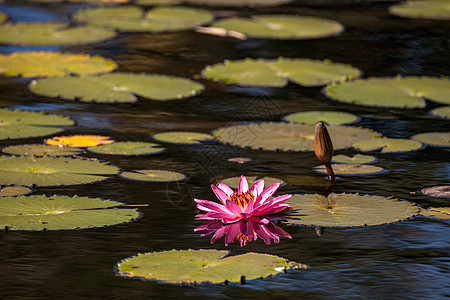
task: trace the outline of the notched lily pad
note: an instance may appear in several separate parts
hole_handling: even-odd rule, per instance
[[[375,166],[373,165],[359,164],[332,164],[332,166],[333,170],[336,175],[366,175],[379,173],[384,171],[386,170],[381,167]],[[327,174],[327,171],[325,166],[323,165],[319,165],[321,166],[314,167],[314,170],[320,173]]]
[[[82,229],[109,226],[131,221],[141,216],[137,210],[128,208],[112,209],[123,205],[123,203],[97,198],[92,198],[75,196],[71,197],[65,196],[59,196],[33,195],[31,196],[9,197],[1,198],[0,205],[0,228],[8,228],[8,230],[33,230],[31,231],[53,230]]]
[[[445,107],[440,107],[435,109],[429,112],[434,116],[435,116],[446,119],[450,119],[450,106],[443,106]]]
[[[23,156],[51,156],[55,157],[60,156],[72,156],[80,153],[84,150],[78,148],[64,147],[57,147],[49,145],[35,144],[29,144],[27,145],[16,145],[5,147],[2,151],[7,154]]]
[[[420,211],[418,207],[407,201],[400,201],[392,197],[388,197],[354,194],[341,193],[341,194],[332,193],[326,197],[316,194],[293,195],[286,203],[294,207],[294,210],[288,213],[287,222],[294,225],[309,225],[329,227],[347,227],[385,224],[407,219],[415,215]]]
[[[423,216],[426,217],[441,219],[445,219],[449,220],[450,218],[450,207],[431,207],[428,209],[421,209],[419,213]]]
[[[33,191],[28,187],[23,186],[19,186],[15,185],[17,186],[10,186],[4,187],[0,189],[0,197],[11,197],[15,196],[24,195],[31,193]]]
[[[442,146],[449,147],[450,145],[450,132],[429,132],[427,133],[423,133],[417,134],[411,137],[411,139],[413,139],[423,143],[426,144],[434,146]]]
[[[333,156],[332,161],[336,163],[351,164],[365,164],[372,163],[377,161],[377,158],[374,156],[359,154],[357,154],[353,156],[348,156],[340,154],[338,155]]]
[[[287,183],[284,180],[272,177],[266,176],[246,176],[247,181],[249,186],[253,185],[256,181],[263,179],[264,181],[265,186],[267,186],[273,183],[278,182],[279,182],[281,187]],[[222,179],[219,181],[229,186],[230,188],[237,189],[239,185],[240,176],[236,176],[238,177],[233,177]],[[216,183],[215,181],[214,184]]]
[[[340,125],[354,123],[358,121],[359,117],[355,115],[348,113],[343,112],[327,111],[310,111],[306,112],[299,112],[290,114],[284,117],[283,120],[296,123],[314,125],[321,121],[327,124],[332,125]]]
[[[184,180],[186,179],[186,175],[182,174],[182,173],[164,170],[134,170],[132,171],[121,172],[120,176],[126,179],[142,181],[157,182],[170,182]]]
[[[381,152],[384,153],[405,152],[417,150],[423,147],[422,143],[414,140],[406,139],[382,138],[377,138],[375,139],[370,139],[356,142],[352,146],[356,149],[360,151],[373,151],[381,149]]]
[[[165,132],[154,134],[153,137],[156,140],[163,142],[179,144],[200,144],[204,141],[209,141],[215,138],[209,134],[201,133],[197,132],[181,131],[175,131],[173,132]]]
[[[440,186],[436,186],[424,188],[420,191],[424,194],[429,196],[438,197],[449,197],[450,199],[450,185],[444,185]]]
[[[161,147],[159,145],[154,143],[140,142],[133,142],[127,141],[129,142],[116,142],[106,145],[102,145],[93,147],[89,147],[88,150],[92,152],[101,154],[118,155],[146,155],[160,153],[166,149]]]
[[[45,141],[49,145],[57,146],[80,147],[91,147],[101,145],[110,144],[114,142],[109,136],[91,135],[75,135],[71,136],[64,136],[54,137]]]
[[[233,282],[240,282],[244,276],[245,280],[251,280],[278,274],[293,268],[300,268],[304,266],[294,262],[290,262],[284,258],[272,255],[251,252],[241,255],[231,256],[227,256],[229,252],[224,250],[207,249],[195,250],[174,250],[169,251],[141,253],[121,261],[117,264],[118,275],[126,277],[130,277],[160,281],[165,283],[182,284],[222,283],[226,281]]]
[[[393,5],[389,8],[389,12],[397,16],[408,18],[428,19],[439,20],[450,20],[450,6],[448,0],[428,0],[424,1],[416,0],[412,1],[410,0]]]

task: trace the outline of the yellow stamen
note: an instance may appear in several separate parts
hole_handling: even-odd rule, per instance
[[[236,190],[231,196],[230,194],[230,200],[237,204],[238,205],[243,209],[245,209],[250,201],[254,202],[255,199],[253,194],[249,191],[239,194],[238,193]]]

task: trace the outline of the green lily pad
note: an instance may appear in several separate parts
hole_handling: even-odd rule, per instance
[[[123,205],[123,203],[109,200],[103,200],[98,198],[58,196],[35,195],[31,196],[9,197],[1,198],[0,205],[0,228],[6,227],[10,230],[49,230],[80,229],[109,226],[132,221],[140,216],[139,212],[135,209],[109,209]]]
[[[437,197],[450,197],[450,185],[443,185],[441,186],[436,186],[424,188],[421,190],[423,194],[430,196]]]
[[[435,116],[446,119],[450,119],[450,106],[443,106],[445,107],[440,107],[433,110],[430,113]]]
[[[5,22],[8,18],[8,15],[2,12],[0,12],[0,24]]]
[[[7,44],[36,46],[43,45],[75,45],[101,42],[115,37],[116,33],[112,30],[103,28],[97,28],[89,26],[85,26],[69,27],[69,23],[61,22],[51,22],[47,23],[31,22],[29,23],[7,23],[0,26],[0,44]]]
[[[264,123],[251,123],[220,128],[215,130],[212,134],[221,142],[236,146],[247,147],[253,149],[271,150],[292,151],[314,151],[314,134],[315,126],[311,125],[303,125],[292,123],[286,123],[266,122]],[[348,148],[357,141],[379,136],[381,134],[369,129],[332,125],[327,128],[330,134],[333,144],[335,150]]]
[[[195,132],[181,131],[175,131],[173,132],[165,132],[154,134],[153,137],[156,140],[163,142],[179,144],[201,144],[201,142],[211,140],[215,138],[208,134]]]
[[[289,3],[294,0],[183,0],[189,4],[202,5],[221,6],[244,7],[268,7],[280,5]]]
[[[27,145],[16,145],[5,147],[2,151],[7,154],[17,155],[24,156],[51,156],[55,157],[60,156],[72,156],[81,153],[83,150],[79,148],[67,147],[62,147],[40,144],[29,144]]]
[[[238,17],[232,18],[228,18],[215,22],[212,26],[222,28],[228,31],[236,31],[244,34],[250,37],[255,38],[284,39],[309,39],[322,38],[332,36],[336,36],[342,33],[344,28],[341,24],[335,21],[321,18],[289,15],[258,15],[251,18],[242,18]]]
[[[411,139],[416,140],[425,144],[436,146],[442,146],[449,147],[450,145],[450,132],[430,132],[426,133],[423,133],[417,134],[411,137]]]
[[[116,142],[107,145],[103,145],[92,147],[86,148],[90,151],[96,153],[114,155],[146,155],[160,153],[166,149],[159,147],[160,145],[154,143],[140,142]]]
[[[286,184],[287,183],[283,180],[277,178],[266,176],[246,176],[247,182],[248,180],[248,185],[251,186],[257,181],[263,179],[264,181],[265,186],[267,186],[273,183],[279,182],[281,186]],[[236,176],[236,177],[225,178],[219,181],[229,186],[230,188],[237,189],[239,185],[240,176]]]
[[[448,0],[431,0],[421,1],[416,0],[412,1],[408,1],[393,5],[389,8],[389,12],[397,16],[408,18],[428,19],[439,20],[450,20],[450,6]]]
[[[284,117],[283,120],[296,123],[314,125],[321,121],[322,121],[330,125],[338,125],[354,123],[360,119],[358,117],[352,114],[348,113],[331,111],[309,111],[307,112],[299,112],[290,114]]]
[[[377,161],[377,158],[374,156],[359,154],[352,156],[352,157],[340,154],[338,155],[333,156],[332,161],[337,163],[350,164],[365,164],[372,163]]]
[[[95,182],[107,179],[110,176],[118,173],[119,169],[117,167],[95,160],[58,157],[50,157],[10,156],[0,157],[0,184],[4,185],[45,186],[53,186],[82,184]]]
[[[212,14],[204,10],[182,7],[156,7],[145,13],[139,6],[119,6],[117,7],[95,8],[89,8],[78,12],[73,15],[74,20],[83,23],[88,23],[88,25],[107,27],[116,29],[125,32],[159,32],[183,30],[195,28],[197,26],[209,23],[214,19]]]
[[[9,186],[2,188],[0,191],[0,197],[9,197],[23,195],[31,193],[32,191],[29,187],[21,186]]]
[[[341,83],[327,86],[324,91],[327,96],[335,100],[360,105],[383,107],[416,108],[422,108],[426,105],[424,98],[443,104],[450,104],[450,79],[447,77],[442,78],[432,77],[396,77],[394,78],[379,78],[357,79],[354,81]]]
[[[47,78],[35,80],[30,83],[30,90],[37,94],[52,97],[59,97],[63,99],[72,100],[78,99],[83,102],[111,103],[116,102],[135,102],[137,99],[135,95],[160,101],[181,99],[195,95],[203,89],[202,85],[191,80],[183,78],[179,78],[171,76],[127,73],[112,73],[94,76],[69,77],[59,78]]]
[[[432,218],[445,219],[449,220],[450,218],[450,208],[448,207],[431,207],[428,209],[421,209],[419,213],[423,216]]]
[[[282,273],[288,269],[299,267],[298,263],[290,262],[284,258],[272,255],[250,252],[245,254],[233,256],[227,256],[229,252],[225,250],[206,249],[198,250],[174,250],[161,252],[141,253],[121,261],[117,265],[118,274],[121,276],[161,281],[161,282],[177,284],[183,283],[188,284],[217,283],[222,283],[226,281],[235,282],[240,282],[244,276],[245,280],[250,280],[277,274]]]
[[[91,56],[87,54],[66,54],[57,52],[41,51],[34,51],[32,52],[23,52],[7,54],[0,54],[0,73],[9,76],[36,77],[66,76],[70,74],[83,75],[89,75],[113,71],[118,65],[111,60],[98,56]]]
[[[403,201],[390,197],[374,196],[366,195],[341,193],[341,194],[332,193],[326,197],[316,194],[293,195],[286,203],[294,207],[293,211],[289,212],[288,217],[288,223],[296,225],[310,225],[328,227],[347,227],[371,225],[378,225],[395,222],[409,218],[415,215],[419,212],[420,208],[407,201]]]
[[[406,139],[382,138],[378,138],[374,139],[370,139],[356,142],[352,146],[356,149],[360,151],[373,151],[381,149],[381,153],[405,152],[417,150],[422,148],[422,143],[414,140]]]
[[[48,114],[45,112],[34,112],[19,110],[0,109],[0,140],[7,139],[12,139],[33,137],[44,136],[54,134],[64,130],[61,126],[68,126],[75,125],[73,121],[67,117],[63,116]]]
[[[133,170],[135,171],[121,172],[120,176],[126,179],[142,181],[157,182],[170,182],[184,180],[186,179],[186,175],[176,172],[164,170]]]
[[[150,6],[165,5],[177,5],[181,3],[183,1],[181,0],[137,0],[134,2],[138,5],[146,5]]]
[[[336,175],[366,175],[379,173],[385,170],[381,167],[376,166],[372,165],[362,164],[332,164],[332,166],[333,170]],[[314,167],[314,170],[320,173],[327,174],[327,171],[325,165],[319,165],[321,166]]]

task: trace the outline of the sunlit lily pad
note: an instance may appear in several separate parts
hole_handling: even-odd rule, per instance
[[[374,174],[379,173],[384,171],[385,170],[381,167],[372,165],[362,164],[332,164],[332,166],[333,170],[336,175],[363,175]],[[327,174],[327,171],[325,165],[321,165],[319,166],[314,168],[314,170],[320,173]]]
[[[433,115],[441,118],[450,119],[450,106],[443,106],[445,107],[440,107],[433,110],[430,113]]]
[[[445,219],[449,220],[450,218],[450,207],[431,207],[428,209],[421,209],[420,211],[420,215],[432,218]]]
[[[294,113],[288,115],[283,118],[285,121],[303,124],[307,124],[314,125],[321,121],[325,122],[326,124],[333,125],[337,125],[348,124],[353,123],[358,121],[359,119],[358,117],[352,114],[343,112],[327,111],[310,111],[306,112],[302,112]]]
[[[450,145],[450,132],[430,132],[426,133],[423,133],[417,134],[411,137],[413,139],[421,142],[425,144],[436,146],[444,146],[449,147]]]
[[[0,109],[0,139],[11,139],[44,136],[54,134],[63,130],[62,126],[70,126],[75,124],[70,118],[63,116],[48,114],[45,112],[35,112],[19,110]]]
[[[228,18],[215,22],[212,26],[223,28],[229,31],[235,31],[240,32],[250,37],[255,38],[284,39],[310,39],[321,38],[338,35],[343,32],[344,28],[341,24],[335,21],[331,20],[314,17],[287,15],[258,15],[251,18]]]
[[[114,142],[111,138],[107,136],[93,135],[75,135],[71,136],[66,136],[54,137],[45,141],[48,145],[58,146],[81,147],[91,147],[101,145],[105,145],[110,144]]]
[[[443,185],[441,186],[436,186],[424,188],[420,191],[426,195],[436,197],[449,197],[450,199],[450,185]]]
[[[78,148],[68,147],[57,147],[49,145],[37,144],[28,144],[26,145],[15,145],[3,148],[3,152],[7,154],[26,156],[54,156],[52,157],[61,156],[70,156],[78,154],[84,150]]]
[[[422,143],[414,140],[406,139],[382,138],[378,138],[374,139],[370,139],[356,142],[352,146],[356,149],[360,151],[373,151],[381,149],[381,153],[404,152],[413,151],[422,148]]]
[[[209,134],[201,133],[197,132],[181,131],[175,131],[173,132],[165,132],[154,134],[153,137],[156,140],[169,143],[182,144],[201,144],[202,141],[207,141],[215,138]]]
[[[407,201],[400,201],[397,199],[389,197],[342,193],[342,194],[331,193],[328,197],[316,194],[295,195],[286,202],[286,203],[294,207],[294,210],[289,213],[288,223],[298,225],[311,225],[329,227],[346,227],[372,225],[378,225],[395,222],[409,218],[417,214],[420,208]]]
[[[372,163],[377,161],[377,158],[373,156],[360,154],[357,154],[352,157],[340,154],[338,155],[333,156],[332,161],[337,163],[350,164],[365,164]]]
[[[100,181],[106,179],[110,176],[118,173],[119,169],[114,166],[94,160],[58,157],[54,157],[8,156],[2,156],[0,159],[0,185],[48,186],[71,185],[89,183]]]
[[[9,76],[36,77],[41,77],[64,76],[71,74],[82,75],[88,75],[109,72],[116,68],[117,64],[111,60],[98,56],[91,56],[87,54],[66,54],[57,52],[41,51],[35,51],[31,52],[17,52],[9,54],[0,54],[0,73]]]
[[[277,178],[266,176],[246,176],[247,181],[249,186],[253,185],[257,180],[259,180],[263,179],[265,184],[265,186],[267,186],[273,183],[278,182],[280,183],[280,186],[284,185],[287,183],[285,181]],[[223,183],[234,189],[237,189],[239,184],[239,180],[242,178],[239,176],[235,177],[226,178],[219,181]]]
[[[183,1],[192,4],[204,5],[219,6],[223,6],[244,7],[264,7],[275,6],[289,3],[294,0],[185,0]]]
[[[137,278],[161,281],[166,283],[183,284],[222,283],[226,281],[233,282],[241,282],[243,276],[247,280],[251,280],[278,274],[292,268],[298,268],[303,266],[294,262],[290,262],[284,258],[273,255],[249,252],[245,254],[233,256],[227,256],[229,252],[225,250],[206,249],[198,250],[174,250],[161,252],[141,253],[121,261],[117,264],[117,269],[120,276]]]
[[[410,18],[427,19],[446,20],[450,20],[450,6],[448,0],[428,0],[424,1],[416,0],[413,1],[410,0],[394,5],[389,8],[389,12],[393,14],[401,17]]]
[[[127,32],[157,32],[183,30],[194,28],[197,26],[209,23],[214,19],[213,15],[205,10],[183,7],[156,7],[147,12],[136,6],[120,6],[118,7],[96,8],[89,8],[76,13],[72,16],[76,21],[96,26],[108,27]]]
[[[193,81],[188,79],[162,75],[139,74],[127,73],[113,73],[94,76],[68,77],[60,78],[47,78],[36,80],[31,82],[30,87],[31,91],[38,94],[53,97],[58,97],[69,100],[77,100],[85,102],[99,102],[103,103],[120,102],[135,102],[137,99],[135,95],[160,101],[181,99],[195,95],[203,89],[202,85]]]
[[[123,205],[123,203],[109,200],[103,200],[98,198],[58,196],[33,195],[31,196],[9,197],[1,198],[0,203],[0,228],[6,227],[10,230],[31,230],[36,231],[45,230],[80,229],[109,226],[132,221],[140,216],[139,212],[135,209],[126,208],[114,209],[110,209]]]
[[[415,108],[422,108],[426,105],[424,98],[443,104],[450,104],[450,79],[447,77],[440,78],[434,77],[396,77],[394,78],[373,78],[363,79],[331,85],[325,88],[325,94],[335,100],[360,105],[384,107]]]
[[[113,38],[116,34],[113,30],[88,26],[69,27],[69,24],[64,22],[55,22],[43,23],[31,22],[29,23],[7,23],[0,26],[0,44],[29,45],[73,45],[93,43],[104,41]]]
[[[89,147],[88,150],[92,152],[101,154],[120,155],[143,155],[154,154],[159,153],[165,150],[165,148],[161,148],[160,145],[154,143],[140,142],[116,142],[106,145],[102,145],[93,147]]]
[[[120,176],[126,179],[142,181],[157,182],[169,182],[178,181],[186,179],[186,175],[182,174],[182,173],[164,170],[135,170],[133,171],[121,172]]]
[[[266,122],[264,123],[251,123],[220,128],[213,131],[213,135],[219,140],[232,145],[254,149],[290,151],[314,151],[314,134],[315,126],[311,125],[303,125],[292,123],[284,123]],[[341,149],[348,148],[357,141],[379,136],[380,134],[370,129],[358,128],[336,125],[327,127],[333,142],[334,149]]]
[[[157,6],[158,5],[177,5],[181,3],[183,1],[181,0],[135,0],[135,3],[139,5]]]
[[[0,197],[11,197],[15,196],[24,195],[31,193],[32,191],[29,187],[21,186],[8,186],[1,189],[0,190]]]
[[[2,12],[0,12],[0,24],[5,22],[8,18],[8,15]]]

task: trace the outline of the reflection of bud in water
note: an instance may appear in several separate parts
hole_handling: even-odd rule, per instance
[[[319,122],[315,127],[314,140],[314,151],[316,156],[326,167],[330,180],[334,180],[335,176],[330,163],[333,155],[333,150],[334,152],[332,141],[325,125],[323,122]]]

